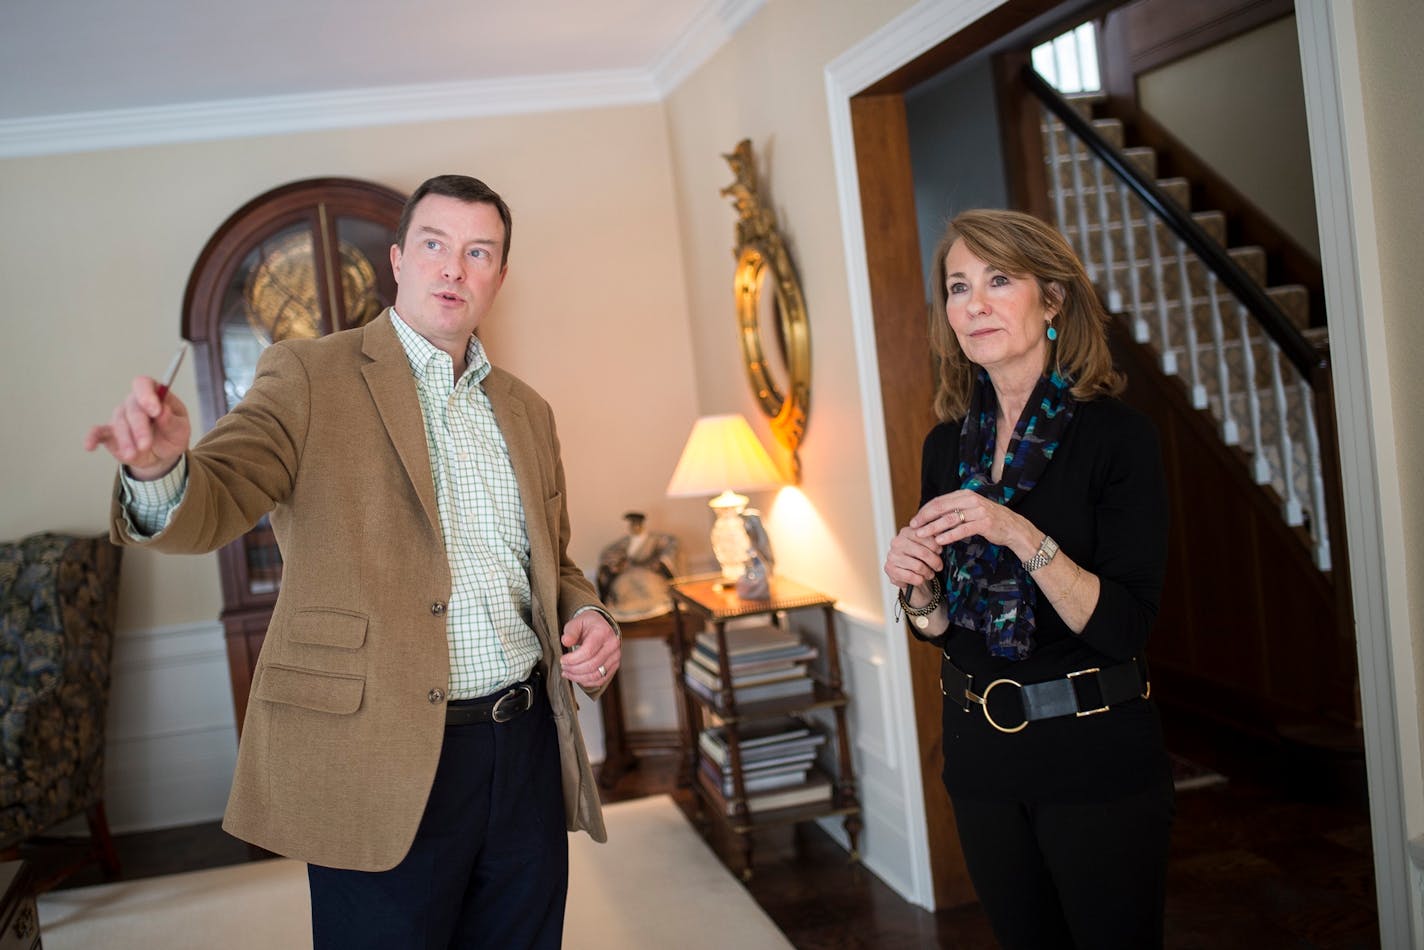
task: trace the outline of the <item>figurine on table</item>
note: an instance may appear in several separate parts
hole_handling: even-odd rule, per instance
[[[742,577],[736,581],[737,596],[745,600],[765,600],[770,598],[770,578],[774,564],[770,540],[764,527],[758,510],[749,508],[742,511],[741,518],[749,540],[747,560]]]
[[[630,511],[624,515],[628,533],[604,548],[600,554],[596,582],[599,595],[615,619],[622,622],[641,620],[661,615],[671,610],[668,583],[677,573],[678,542],[671,534],[647,532],[644,512]]]

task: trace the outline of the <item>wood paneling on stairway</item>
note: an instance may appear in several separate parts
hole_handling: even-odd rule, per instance
[[[1167,580],[1150,648],[1155,698],[1251,734],[1333,745],[1348,741],[1358,727],[1354,643],[1340,633],[1338,595],[1331,577],[1316,568],[1295,530],[1285,525],[1269,497],[1253,484],[1241,459],[1223,443],[1203,412],[1193,409],[1181,384],[1157,370],[1151,353],[1132,339],[1123,322],[1114,320],[1111,337],[1115,359],[1130,378],[1125,399],[1152,417],[1159,427],[1172,507],[1172,527]]]

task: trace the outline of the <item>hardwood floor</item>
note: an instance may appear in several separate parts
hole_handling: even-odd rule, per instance
[[[1362,763],[1347,753],[1328,763],[1282,753],[1265,753],[1243,741],[1223,741],[1198,727],[1168,723],[1172,747],[1226,773],[1228,782],[1178,793],[1169,881],[1167,924],[1168,948],[1335,950],[1378,947],[1379,939]],[[982,912],[974,905],[931,913],[907,904],[865,868],[848,862],[846,853],[815,825],[758,834],[750,892],[794,944],[804,950],[956,948],[971,950],[996,946]],[[260,856],[212,823],[117,837],[125,879],[238,863]],[[674,756],[646,756],[604,796],[608,802],[668,792],[691,814],[691,793],[674,788]],[[62,888],[100,882],[103,875],[93,866],[67,879]],[[28,856],[43,865],[59,855],[32,851]]]

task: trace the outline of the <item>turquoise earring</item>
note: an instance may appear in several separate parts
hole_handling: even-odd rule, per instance
[[[1050,324],[1047,329],[1047,337],[1050,342],[1056,341],[1058,334],[1057,330]]]

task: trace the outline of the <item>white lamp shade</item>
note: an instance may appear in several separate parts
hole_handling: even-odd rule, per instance
[[[756,491],[780,487],[785,481],[744,417],[739,414],[703,416],[695,423],[667,488],[667,496],[677,498],[714,496],[725,491]]]

